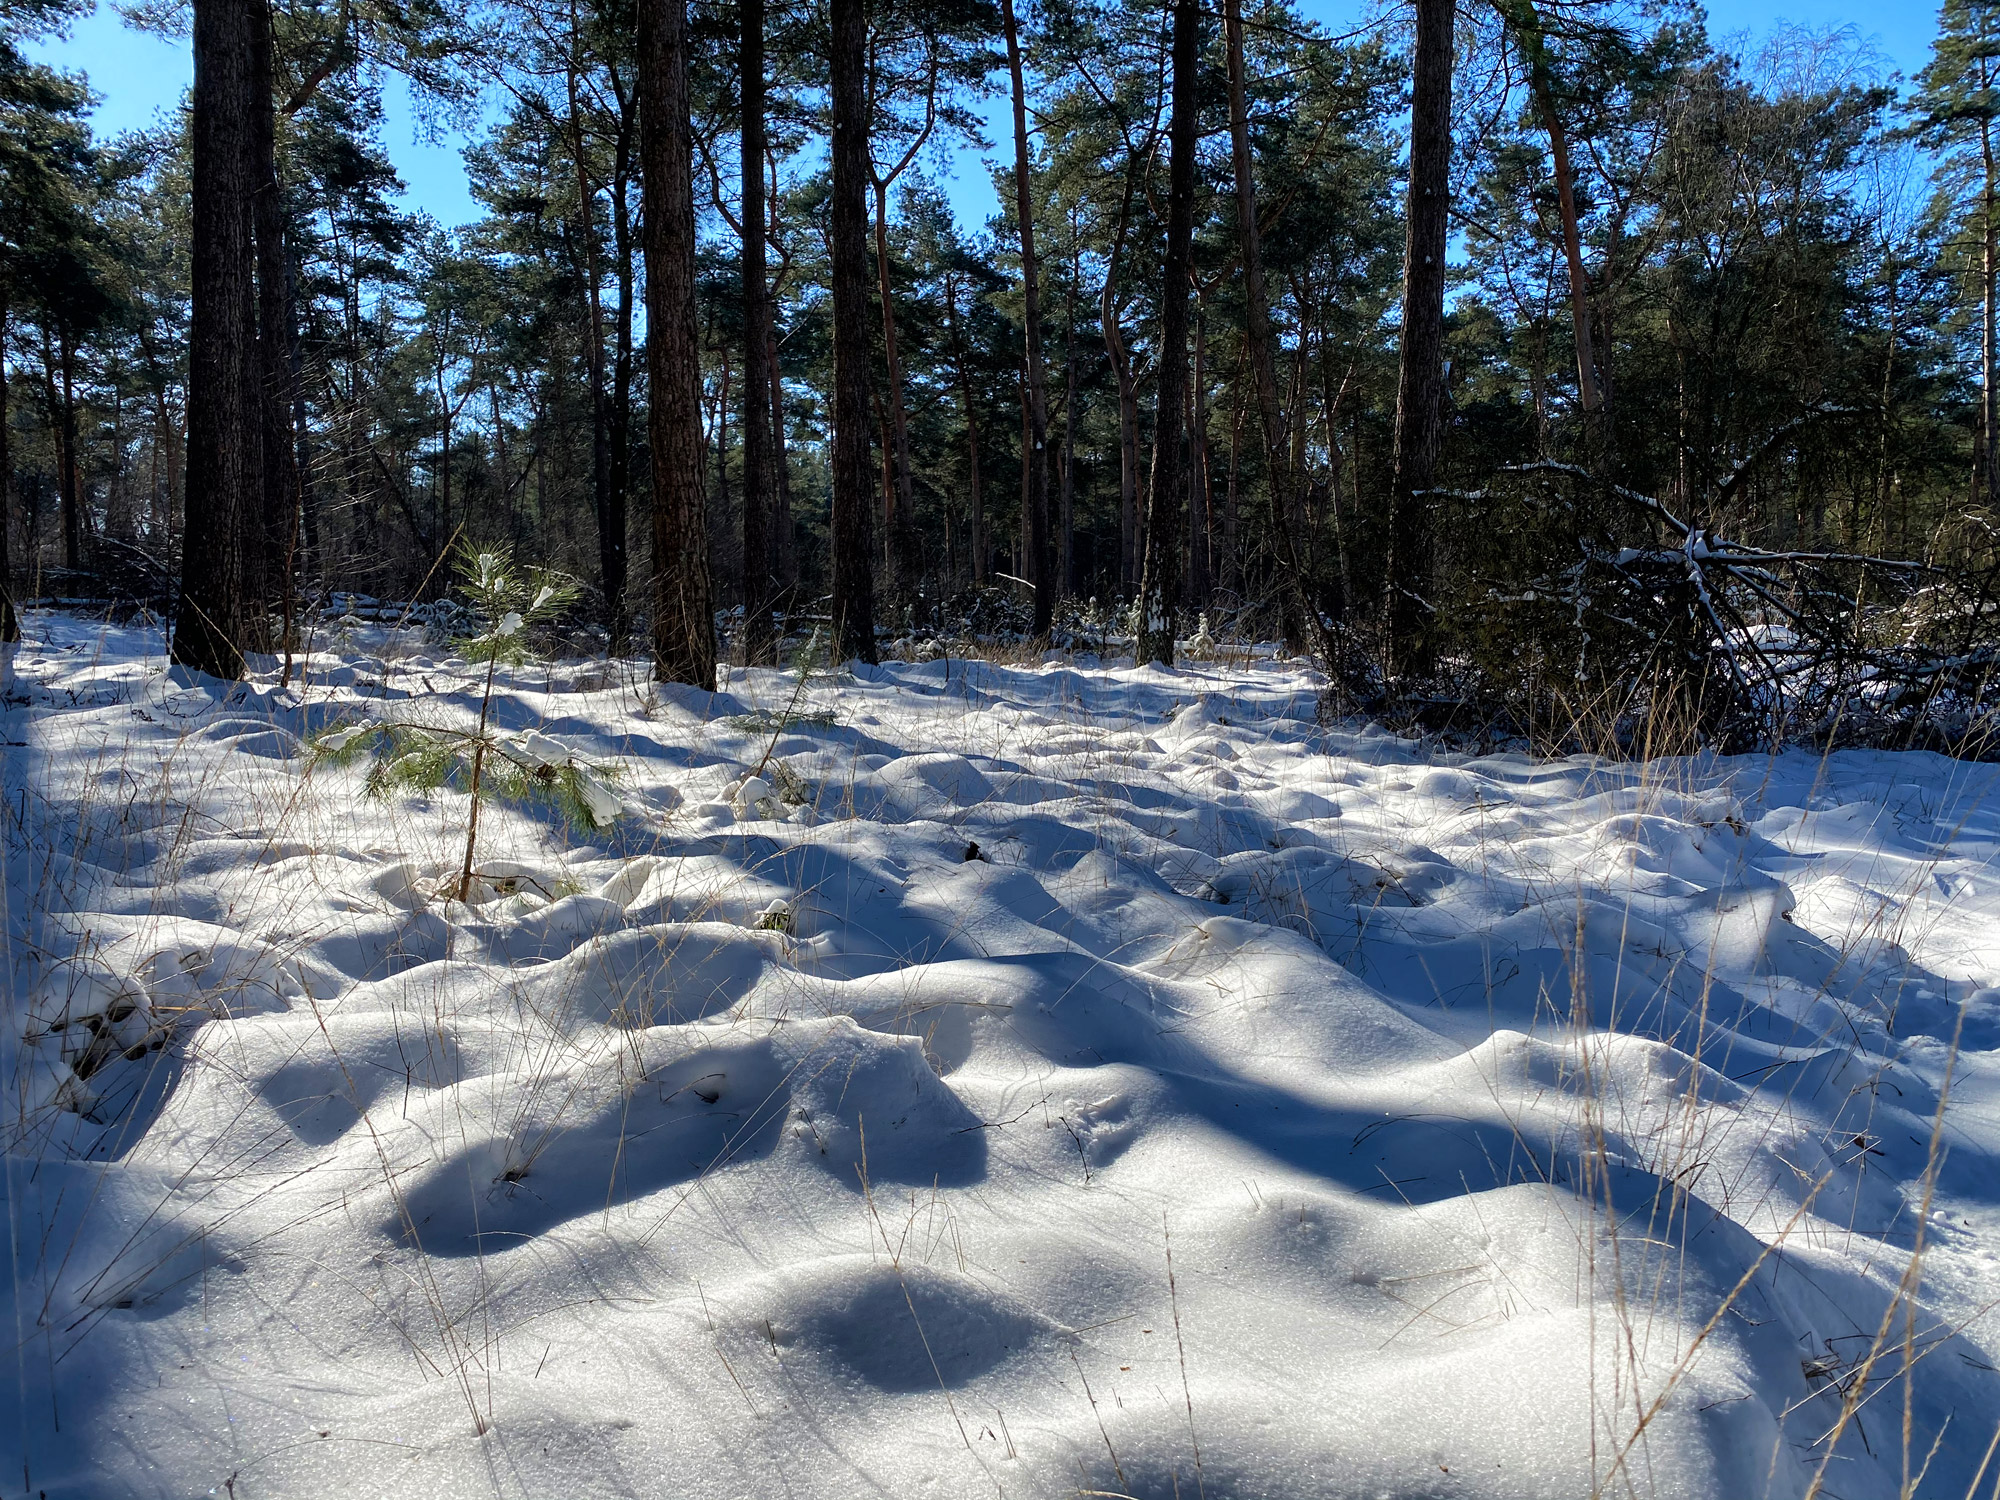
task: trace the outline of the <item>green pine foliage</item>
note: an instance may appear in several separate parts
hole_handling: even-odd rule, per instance
[[[380,800],[399,792],[428,793],[449,786],[471,796],[466,852],[457,887],[462,900],[471,890],[480,804],[487,799],[546,805],[575,827],[607,827],[623,811],[612,786],[622,770],[616,763],[587,757],[534,729],[504,733],[491,726],[491,705],[498,668],[531,660],[533,632],[559,618],[576,603],[579,591],[572,579],[545,569],[519,567],[507,549],[467,546],[453,559],[460,590],[487,628],[454,643],[467,660],[486,664],[477,725],[471,729],[402,715],[335,726],[312,738],[309,747],[310,766],[367,763],[364,794]]]

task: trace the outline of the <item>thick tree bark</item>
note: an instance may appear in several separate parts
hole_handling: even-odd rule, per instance
[[[246,640],[257,651],[275,647],[269,623],[274,613],[289,615],[301,483],[293,432],[293,358],[296,341],[286,237],[285,202],[277,165],[272,87],[275,76],[273,26],[269,0],[250,0],[253,47],[252,137],[255,181],[253,212],[259,333],[257,353],[262,457],[257,524],[246,527],[244,546],[244,588]]]
[[[653,484],[653,642],[656,677],[713,691],[716,685],[715,629],[701,466],[700,362],[695,297],[695,236],[690,119],[686,75],[686,0],[640,0],[638,11],[642,178],[648,319],[649,423]]]
[[[1411,158],[1394,464],[1390,513],[1390,559],[1386,616],[1389,672],[1393,674],[1428,671],[1433,660],[1428,619],[1433,549],[1427,492],[1432,487],[1443,428],[1443,325],[1448,222],[1454,0],[1418,0],[1413,86]]]
[[[769,543],[771,442],[771,323],[766,258],[764,184],[766,86],[764,52],[765,0],[740,0],[739,72],[741,81],[740,151],[742,184],[742,270],[745,343],[742,413],[743,520],[741,569],[746,664],[761,664],[772,657],[770,549]]]
[[[1194,159],[1197,147],[1196,93],[1200,80],[1199,8],[1195,0],[1174,0],[1172,36],[1172,102],[1169,125],[1169,208],[1161,301],[1162,319],[1155,440],[1147,506],[1147,530],[1136,656],[1139,665],[1155,660],[1171,667],[1174,659],[1174,620],[1181,579],[1181,512],[1184,493],[1183,410],[1187,382],[1189,285],[1194,199]]]
[[[1039,264],[1035,249],[1030,155],[1022,58],[1013,0],[1002,0],[1002,15],[1011,81],[1015,147],[1015,193],[1024,293],[1023,314],[1027,388],[1027,442],[1024,452],[1023,538],[1027,553],[1028,578],[1034,589],[1033,631],[1037,637],[1046,637],[1051,628],[1056,584],[1050,563],[1047,455],[1046,377],[1041,338],[1039,295]]]
[[[0,282],[0,645],[20,640],[19,622],[11,592],[12,569],[11,554],[11,507],[12,473],[9,439],[10,417],[5,357],[9,322],[9,310],[4,282]]]
[[[867,187],[870,175],[867,110],[864,87],[866,31],[865,0],[831,0],[832,187],[830,242],[833,331],[832,546],[832,612],[836,646],[842,657],[875,663],[872,539],[873,480],[870,461],[871,358],[867,285]]]
[[[189,426],[182,579],[171,650],[175,662],[225,679],[243,675],[243,547],[248,523],[261,515],[262,431],[256,345],[258,319],[254,283],[253,199],[258,186],[254,168],[254,92],[270,83],[254,75],[253,0],[197,0],[193,21],[194,81],[190,130],[193,161],[191,271],[192,311],[189,345]]]

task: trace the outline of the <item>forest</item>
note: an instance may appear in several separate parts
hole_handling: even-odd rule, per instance
[[[1404,0],[1337,25],[1321,0],[141,0],[119,13],[192,59],[186,101],[136,133],[95,133],[83,0],[0,0],[0,1335],[0,1486],[35,1499],[1040,1500],[1997,1500],[2000,1465],[2000,0],[1946,0],[1924,65],[1896,75],[1854,28],[1734,41],[1689,0]],[[464,155],[476,215],[444,224],[398,176],[406,100]]]
[[[104,601],[174,620],[175,660],[228,677],[354,608],[443,597],[454,546],[504,544],[580,583],[564,628],[583,650],[650,650],[661,678],[713,685],[716,660],[765,661],[789,633],[829,623],[846,658],[996,637],[1060,647],[1130,638],[1138,659],[1173,660],[1178,638],[1277,637],[1326,666],[1336,704],[1414,722],[1530,733],[1600,721],[1613,741],[1670,704],[1701,739],[1986,743],[2000,470],[1994,310],[2000,8],[1948,0],[1931,64],[1915,80],[1892,79],[1853,34],[1783,30],[1747,57],[1717,45],[1698,6],[1594,0],[1424,0],[1339,36],[1283,3],[663,0],[212,0],[132,7],[128,22],[192,39],[197,75],[185,109],[153,130],[94,138],[85,79],[31,62],[24,46],[67,25],[72,0],[8,0],[0,20],[0,316],[5,398],[1,572],[12,599]],[[466,162],[482,217],[453,229],[405,207],[383,135],[383,88],[400,74],[436,121],[477,129]],[[1001,212],[982,227],[957,222],[940,176],[965,145],[992,150]]]

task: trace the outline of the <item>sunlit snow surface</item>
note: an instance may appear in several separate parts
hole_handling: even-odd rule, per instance
[[[569,662],[502,673],[496,720],[624,765],[614,828],[570,831],[536,809],[486,809],[474,908],[437,898],[464,844],[465,797],[362,801],[360,769],[303,770],[298,734],[366,712],[472,717],[474,673],[412,637],[318,638],[302,694],[267,673],[228,695],[166,674],[159,633],[31,613],[0,718],[7,834],[9,1357],[0,1363],[0,1491],[57,1496],[863,1496],[1408,1497],[1764,1496],[1966,1495],[2000,1418],[2000,827],[1994,769],[1910,753],[1619,765],[1446,755],[1375,731],[1315,728],[1313,673],[1268,660],[1174,671],[1093,665],[894,664],[812,686],[772,749],[772,801],[727,800],[772,742],[747,716],[792,702],[790,674],[734,671],[717,697],[646,684],[642,665]],[[1925,1172],[1959,1017],[1964,1024],[1927,1222]],[[1919,1295],[1888,1316],[1922,1226]]]

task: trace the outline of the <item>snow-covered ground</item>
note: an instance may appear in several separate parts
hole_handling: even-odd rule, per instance
[[[645,683],[641,667],[568,662],[502,672],[496,718],[622,765],[615,825],[572,830],[539,809],[486,808],[474,906],[441,898],[465,839],[464,795],[364,801],[359,768],[304,767],[299,734],[364,713],[473,715],[473,670],[379,629],[319,645],[302,694],[267,675],[227,695],[168,675],[158,633],[31,613],[5,704],[7,1216],[14,1252],[0,1384],[0,1493],[58,1496],[820,1496],[1449,1497],[1985,1495],[2000,1404],[2000,814],[1994,768],[1905,753],[1615,764],[1441,754],[1376,731],[1314,727],[1315,676],[1298,665],[894,664],[814,685],[773,743],[794,679],[739,669],[716,698]],[[726,795],[771,750],[768,801]]]

